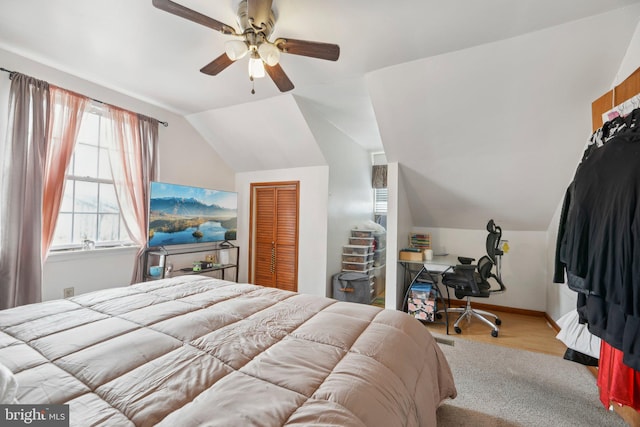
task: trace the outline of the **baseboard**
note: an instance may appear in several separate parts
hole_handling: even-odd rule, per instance
[[[538,317],[545,317],[548,321],[550,319],[546,313],[541,311],[510,307],[487,304],[483,303],[479,303],[474,300],[472,302],[472,306],[477,309],[489,311],[499,311],[508,313],[519,314]],[[466,305],[466,300],[450,299],[449,302],[450,306],[455,307],[462,307]],[[553,326],[556,323],[551,320]],[[445,298],[445,303],[448,300]]]
[[[499,311],[508,313],[519,314],[538,317],[544,317],[549,324],[557,333],[560,332],[560,328],[557,324],[546,312],[526,309],[495,305],[480,303],[473,301],[472,306],[479,309],[489,311]],[[462,307],[466,305],[466,300],[449,300],[450,306],[455,307]]]

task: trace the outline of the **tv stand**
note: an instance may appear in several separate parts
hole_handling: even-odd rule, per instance
[[[200,274],[238,282],[239,247],[226,240],[224,242],[209,244],[185,245],[150,247],[145,250],[144,257],[144,268],[143,281],[147,281],[190,274]],[[194,263],[201,263],[199,270]]]

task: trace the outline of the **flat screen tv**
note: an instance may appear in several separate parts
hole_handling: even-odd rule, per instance
[[[200,243],[221,242],[236,239],[237,221],[237,192],[217,190],[159,182],[152,182],[150,191],[149,218],[149,247]]]

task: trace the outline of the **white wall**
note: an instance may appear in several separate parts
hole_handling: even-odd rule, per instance
[[[0,49],[0,66],[10,70],[20,72],[101,101],[168,122],[167,129],[160,124],[159,135],[159,157],[160,165],[159,180],[169,182],[235,191],[234,173],[182,116],[107,88]],[[135,250],[119,248],[106,250],[96,250],[92,253],[68,253],[51,255],[43,267],[43,299],[62,298],[64,288],[74,285],[76,294],[108,287],[128,285],[132,275]],[[8,74],[0,73],[0,79],[6,79],[0,86],[0,101],[6,99],[8,88]],[[6,110],[3,106],[0,113],[5,121]],[[2,140],[6,134],[6,128],[0,128]]]
[[[235,173],[214,150],[182,116],[175,116],[169,119],[169,127],[160,126],[159,133],[160,160],[159,181],[230,191],[235,191]]]
[[[327,229],[327,246],[326,295],[332,297],[332,286],[331,279],[334,274],[340,272],[342,268],[342,246],[349,243],[350,230],[365,222],[373,219],[373,191],[371,182],[372,170],[372,163],[370,153],[325,119],[312,102],[305,99],[296,97],[298,103],[308,125],[329,167],[329,181],[327,213],[328,222]]]
[[[299,241],[298,272],[298,292],[321,296],[326,296],[326,276],[327,254],[326,250],[329,170],[327,166],[312,167],[250,172],[236,173],[236,191],[238,191],[238,238],[237,243],[240,247],[240,258],[239,281],[246,282],[248,277],[248,251],[249,233],[250,187],[251,183],[294,181],[299,181],[300,194],[299,207]]]
[[[97,290],[129,285],[131,279],[135,256],[137,252],[137,247],[115,248],[86,251],[51,253],[43,267],[43,276],[42,297],[43,301],[63,298],[65,288],[73,287],[75,295]]]
[[[640,66],[640,22],[636,28],[632,38],[629,43],[626,54],[621,63],[620,67],[613,83],[612,88],[622,82]]]
[[[401,167],[397,162],[389,162],[388,167],[388,207],[387,254],[385,309],[401,309],[403,304],[405,282],[404,277],[404,271],[398,264],[398,254],[400,249],[405,247],[407,243],[407,237],[413,225],[409,202]]]
[[[553,278],[556,243],[562,200],[560,200],[555,214],[551,221],[547,232],[548,236],[547,241],[547,260],[548,270],[546,279],[547,287],[547,294],[546,311],[552,319],[557,320],[563,315],[572,310],[575,309],[577,296],[575,292],[570,290],[565,284],[559,284],[553,283]],[[629,43],[626,54],[622,61],[619,69],[611,86],[612,88],[622,82],[640,66],[640,23],[636,28],[633,36]],[[574,171],[577,166],[582,155],[582,152],[576,154],[576,159],[574,164],[566,166]],[[590,133],[590,129],[585,129],[585,145],[587,141]],[[566,182],[565,187],[569,185],[570,182]]]
[[[490,218],[478,219],[477,228],[473,230],[463,229],[421,227],[416,226],[409,206],[409,197],[403,177],[404,167],[392,161],[389,165],[388,177],[389,195],[387,274],[387,283],[386,308],[401,308],[404,288],[404,269],[397,264],[397,257],[399,250],[407,246],[410,232],[426,232],[431,234],[434,252],[439,253],[445,252],[455,255],[472,257],[477,260],[486,253],[485,245],[487,236],[486,223]],[[493,295],[490,299],[476,299],[481,302],[494,305],[546,312],[547,261],[545,257],[547,245],[547,233],[543,231],[536,232],[503,230],[503,240],[509,240],[510,251],[502,257],[502,278],[507,289],[505,293]],[[500,225],[499,217],[494,220]]]

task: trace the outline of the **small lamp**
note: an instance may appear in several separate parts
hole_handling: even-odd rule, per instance
[[[263,78],[265,75],[265,71],[262,59],[254,51],[249,59],[248,70],[250,79],[259,78]]]
[[[249,47],[244,41],[238,40],[230,40],[225,43],[225,51],[228,57],[233,61],[240,59],[246,55],[249,51]]]
[[[263,42],[258,48],[258,52],[260,57],[267,65],[272,66],[276,65],[279,61],[280,53],[279,49],[274,45],[267,42]]]

